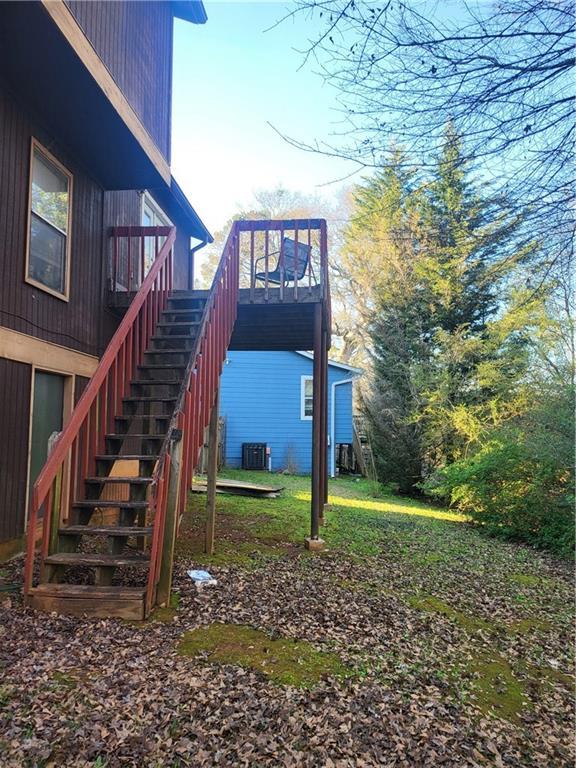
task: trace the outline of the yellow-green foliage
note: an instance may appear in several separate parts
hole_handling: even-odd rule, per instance
[[[186,656],[203,656],[207,662],[236,665],[262,673],[271,681],[277,684],[308,688],[313,686],[326,676],[346,677],[347,669],[335,654],[317,651],[311,644],[304,641],[285,638],[273,639],[265,633],[250,626],[214,623],[188,632],[183,635],[178,646],[178,654]]]

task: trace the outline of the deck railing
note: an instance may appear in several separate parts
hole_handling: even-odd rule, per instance
[[[266,302],[276,297],[281,301],[300,301],[318,291],[325,300],[329,295],[327,240],[326,220],[321,219],[288,219],[283,220],[243,220],[234,223],[239,239],[240,267],[240,287],[250,289],[250,301],[263,298]]]
[[[144,254],[145,238],[152,238],[155,244],[154,259],[123,319],[108,346],[96,370],[53,448],[32,489],[28,527],[24,590],[27,595],[32,587],[39,520],[43,511],[40,557],[41,568],[46,556],[53,550],[62,514],[77,497],[77,492],[85,477],[95,473],[97,454],[104,453],[106,432],[113,432],[114,418],[120,411],[122,399],[128,392],[133,372],[142,361],[144,352],[172,288],[174,228],[119,227],[112,230],[114,254],[119,254],[123,245],[131,256],[136,242],[137,253]],[[127,289],[131,289],[131,281],[127,280]]]
[[[138,291],[162,248],[173,228],[166,226],[149,227],[139,226],[122,226],[111,229],[111,240],[112,248],[110,266],[110,288],[113,293],[128,293]]]

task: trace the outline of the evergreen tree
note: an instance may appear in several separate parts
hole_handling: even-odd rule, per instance
[[[527,363],[526,313],[515,310],[508,300],[515,269],[529,257],[529,249],[517,248],[514,236],[520,220],[507,215],[502,202],[478,195],[464,162],[460,138],[449,124],[433,176],[417,182],[414,172],[406,169],[406,158],[396,151],[393,162],[362,186],[355,195],[356,210],[345,239],[346,262],[366,290],[373,359],[373,380],[364,406],[370,422],[378,475],[382,481],[396,483],[403,492],[413,492],[435,468],[460,457],[476,431],[501,399],[513,400],[512,390],[518,386]]]

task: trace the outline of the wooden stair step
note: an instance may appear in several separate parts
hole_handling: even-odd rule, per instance
[[[145,616],[145,600],[146,590],[140,587],[106,586],[82,585],[59,583],[43,583],[33,588],[28,599],[29,604],[37,610],[77,616],[87,615],[98,618],[105,618],[112,617],[133,620],[143,620]]]
[[[147,386],[151,385],[166,386],[179,386],[180,382],[176,381],[173,379],[155,379],[151,380],[141,379],[131,380],[130,385],[135,386]]]
[[[204,306],[200,307],[180,308],[173,309],[171,308],[166,308],[163,312],[163,316],[167,314],[181,315],[186,314],[201,314],[204,310]]]
[[[149,484],[153,482],[153,478],[140,476],[136,477],[105,476],[103,477],[89,477],[85,479],[85,482],[91,484],[117,484]]]
[[[174,339],[183,339],[186,341],[196,341],[196,337],[190,333],[174,333],[169,336],[150,336],[150,341],[171,341]],[[172,325],[172,323],[169,324]]]
[[[186,348],[172,348],[168,349],[152,349],[154,350],[146,349],[145,354],[153,355],[172,354],[190,354],[190,349]]]
[[[177,400],[177,396],[161,396],[128,396],[122,398],[123,402],[172,402]]]
[[[159,459],[159,455],[130,454],[106,454],[102,455],[97,455],[95,460],[104,461],[132,460],[147,461],[156,461]]]
[[[170,294],[169,301],[185,299],[188,300],[205,301],[209,298],[211,291],[208,289],[199,289],[174,289]]]
[[[124,509],[146,509],[148,505],[147,501],[132,501],[95,499],[97,500],[84,500],[73,502],[71,506],[74,508],[80,508],[84,509],[89,508],[118,508],[120,507]]]
[[[70,566],[74,565],[96,567],[127,567],[135,565],[149,565],[149,557],[141,555],[125,554],[89,553],[76,552],[72,553],[64,552],[48,555],[44,560],[44,564]]]
[[[168,414],[143,414],[125,415],[117,415],[113,418],[118,421],[127,422],[125,421],[131,422],[135,419],[148,420],[158,420],[169,421],[172,417]]]
[[[57,583],[42,583],[33,588],[34,592],[54,595],[63,594],[71,596],[83,596],[97,599],[103,597],[116,597],[124,599],[138,599],[144,597],[146,591],[145,587],[109,586],[81,585],[77,584]]]
[[[155,440],[164,440],[165,436],[165,433],[160,434],[138,433],[106,433],[106,439],[117,440],[129,438],[135,438]]]
[[[122,537],[133,536],[150,536],[153,532],[153,526],[101,526],[79,525],[70,525],[59,529],[59,534],[64,535],[81,535],[104,536]]]
[[[189,327],[199,325],[199,321],[176,321],[172,322],[161,322],[157,323],[156,328],[179,328],[184,326]]]

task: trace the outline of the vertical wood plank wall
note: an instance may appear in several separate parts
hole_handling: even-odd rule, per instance
[[[93,355],[101,355],[117,323],[104,308],[103,221],[103,189],[81,169],[58,143],[30,119],[8,95],[0,82],[0,217],[0,325],[54,343]],[[30,155],[30,142],[33,135],[73,173],[73,181],[70,272],[70,302],[65,302],[24,282]]]
[[[110,0],[106,2],[95,2],[91,0],[66,0],[66,4],[159,148],[166,159],[170,160],[170,148],[171,118],[169,106],[171,100],[172,72],[173,16],[169,2],[122,0]]]
[[[1,385],[0,402],[0,463],[0,542],[22,536],[24,523],[28,450],[28,434],[30,410],[30,395],[32,368],[28,365],[0,358],[0,381]]]

